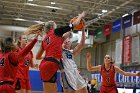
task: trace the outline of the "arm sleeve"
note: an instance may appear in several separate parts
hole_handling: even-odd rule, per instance
[[[69,31],[73,30],[73,24],[69,24],[68,26],[64,26],[56,29],[54,31],[55,35],[62,37],[64,33],[68,32]]]
[[[13,52],[9,54],[9,58],[11,63],[15,65],[18,64],[18,60],[22,57],[26,55],[30,52],[34,45],[37,41],[37,39],[34,39],[30,44],[23,49],[22,50],[21,52]]]

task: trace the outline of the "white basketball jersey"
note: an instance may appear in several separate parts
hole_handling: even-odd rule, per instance
[[[73,50],[69,50],[63,49],[63,56],[62,60],[63,70],[65,72],[67,80],[69,84],[74,90],[78,90],[84,88],[86,85],[85,81],[79,73],[78,68],[77,70],[77,66],[73,58]]]

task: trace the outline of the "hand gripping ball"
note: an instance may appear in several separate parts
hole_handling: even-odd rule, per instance
[[[74,30],[76,30],[80,31],[84,28],[86,24],[84,19],[81,19],[79,24],[75,26],[74,25]],[[75,17],[71,19],[70,22],[71,23],[75,21],[76,21],[77,17]]]

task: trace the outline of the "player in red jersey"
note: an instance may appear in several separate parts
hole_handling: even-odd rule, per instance
[[[102,80],[102,86],[100,88],[100,93],[118,93],[116,85],[115,77],[115,73],[117,72],[123,75],[128,76],[140,76],[140,72],[136,73],[126,72],[122,70],[117,66],[115,66],[111,63],[113,63],[112,61],[112,57],[111,59],[110,55],[105,55],[104,60],[104,64],[102,65],[95,66],[91,66],[91,54],[89,53],[87,53],[87,58],[86,56],[87,62],[87,67],[88,71],[99,71],[101,72]]]
[[[67,32],[72,30],[75,25],[79,24],[80,20],[85,16],[85,12],[82,12],[78,17],[76,21],[75,21],[71,24],[67,26],[59,27],[61,28],[56,28],[56,26],[55,22],[51,21],[50,21],[46,23],[45,24],[45,29],[46,35],[42,42],[42,43],[38,52],[36,56],[36,59],[44,59],[41,62],[40,66],[39,66],[41,78],[43,81],[44,93],[55,93],[57,92],[56,77],[57,71],[59,67],[59,63],[61,58],[62,58],[62,45],[65,37],[63,38],[62,39],[63,34]],[[45,50],[45,57],[42,57],[42,55]]]
[[[0,53],[0,73],[1,71],[0,76],[0,93],[16,93],[14,88],[13,85],[15,78],[17,70],[17,66],[19,62],[18,60],[25,56],[27,56],[25,55],[29,53],[28,52],[32,49],[34,45],[37,41],[38,34],[37,37],[27,46],[21,51],[19,52],[14,52],[16,48],[15,44],[13,43],[13,39],[11,38],[5,38],[5,39],[1,41],[0,46],[0,47],[2,51],[2,53]]]
[[[33,62],[33,54],[31,50],[26,56],[19,60],[19,62],[17,70],[16,79],[14,83],[14,86],[17,91],[17,93],[30,93],[31,91],[31,87],[29,77],[29,66],[33,68],[34,66],[35,68],[35,64]],[[22,51],[22,49],[24,49],[28,42],[27,37],[27,36],[23,34],[19,39],[18,44],[18,52]]]

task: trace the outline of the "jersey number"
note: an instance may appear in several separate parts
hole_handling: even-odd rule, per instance
[[[110,82],[110,78],[106,78],[106,82]]]
[[[72,57],[71,53],[66,53],[66,57],[69,59],[72,59]]]
[[[47,46],[50,42],[50,38],[49,36],[46,40]]]
[[[0,66],[4,66],[4,58],[1,58],[0,61]]]
[[[25,65],[28,66],[29,66],[29,60],[25,60]]]

